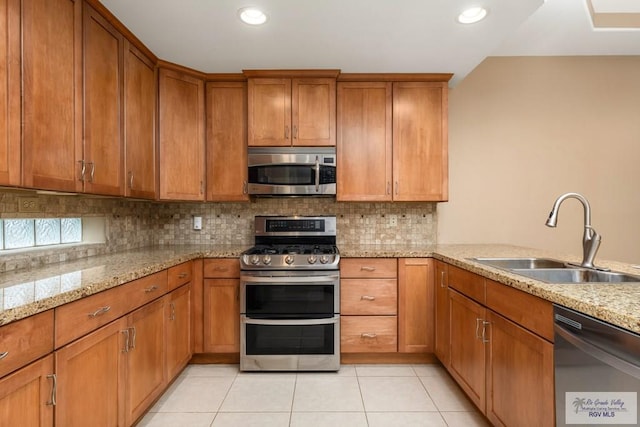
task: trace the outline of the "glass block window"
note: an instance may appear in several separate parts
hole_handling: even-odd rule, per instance
[[[0,250],[14,249],[56,245],[70,243],[77,243],[82,242],[82,218],[47,218],[45,219],[8,219],[0,220]]]

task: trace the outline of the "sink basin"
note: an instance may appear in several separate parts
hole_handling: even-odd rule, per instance
[[[607,271],[608,272],[577,268],[563,268],[561,269],[555,268],[519,269],[515,268],[510,270],[514,273],[538,280],[550,283],[613,283],[636,282],[640,282],[640,276],[635,276],[623,273]]]
[[[476,258],[470,258],[470,260],[493,267],[504,269],[552,269],[565,268],[565,262],[557,260],[545,258],[534,258],[536,257],[527,258],[491,257],[493,258],[481,257]]]

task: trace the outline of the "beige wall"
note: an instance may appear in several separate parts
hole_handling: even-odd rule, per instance
[[[591,202],[592,225],[603,237],[598,258],[640,263],[640,56],[628,57],[492,57],[487,59],[450,92],[449,126],[450,176],[450,202],[438,204],[438,243],[507,243],[553,250],[571,254],[581,254],[582,207],[577,200],[566,200],[561,207],[557,229],[546,228],[544,223],[555,199],[565,192],[580,192]]]

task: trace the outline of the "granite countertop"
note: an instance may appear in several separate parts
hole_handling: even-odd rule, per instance
[[[189,260],[205,257],[237,257],[250,246],[232,245],[207,246],[190,245],[145,248],[111,255],[99,256],[32,269],[0,274],[0,325],[14,321],[159,271]],[[572,262],[581,261],[574,256],[509,245],[452,244],[448,245],[381,245],[339,246],[341,257],[432,257],[547,300],[579,311],[640,334],[640,283],[549,284],[478,263],[468,259],[476,257],[543,257]],[[597,259],[596,265],[640,276],[640,270],[628,264]]]
[[[126,251],[115,254],[89,257],[78,260],[49,265],[41,267],[14,271],[0,274],[0,325],[24,318],[142,277],[190,260],[205,257],[237,257],[249,246],[227,245],[206,246],[202,245],[185,245],[144,248],[139,250]]]

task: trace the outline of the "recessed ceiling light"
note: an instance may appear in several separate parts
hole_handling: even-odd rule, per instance
[[[459,15],[457,19],[459,23],[468,24],[475,23],[485,18],[487,14],[487,10],[482,7],[473,7],[465,10]]]
[[[246,23],[252,25],[260,25],[265,23],[268,18],[266,14],[260,10],[254,7],[246,7],[238,10],[238,15],[241,20]]]

